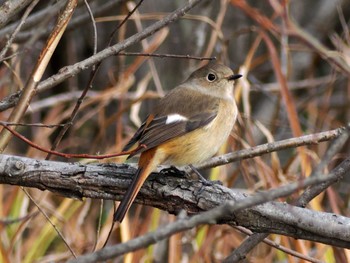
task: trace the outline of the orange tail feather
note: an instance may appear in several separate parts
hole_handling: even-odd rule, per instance
[[[139,164],[139,168],[136,173],[133,179],[131,184],[127,190],[113,217],[113,220],[121,223],[137,195],[140,189],[147,178],[152,171],[158,164],[153,158],[154,156],[155,150],[151,149],[141,154]]]
[[[144,176],[144,169],[140,168],[139,168],[133,179],[133,180],[126,193],[119,206],[114,215],[113,220],[121,223],[126,214],[140,189],[143,183],[147,177],[148,175]]]

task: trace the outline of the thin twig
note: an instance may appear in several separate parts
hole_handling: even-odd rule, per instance
[[[290,249],[275,242],[269,239],[266,239],[266,238],[261,241],[268,245],[288,254],[301,259],[306,260],[313,263],[321,263],[324,262],[314,258],[307,255],[302,254],[294,250]],[[249,237],[253,235],[253,232],[250,230],[240,226],[236,226],[235,228],[241,232],[249,236]],[[239,262],[231,258],[226,258],[222,263],[226,263]],[[258,243],[256,239],[253,241],[253,238],[248,241],[251,242],[256,242],[254,246],[256,246]],[[265,233],[258,233],[255,235],[261,236],[265,235]],[[240,260],[244,259],[246,254],[242,254]],[[246,244],[248,243],[245,242],[249,240],[247,238],[241,245]],[[239,249],[242,246],[238,247],[235,251]]]
[[[135,12],[142,3],[145,0],[140,0],[137,4],[128,14],[121,22],[117,27],[116,30],[120,29],[124,24],[131,16],[131,15],[135,13]]]
[[[93,29],[93,54],[95,55],[97,52],[97,31],[96,22],[92,11],[87,1],[88,0],[84,0],[84,3],[88,11],[88,15],[89,14]]]
[[[35,205],[41,213],[51,225],[57,233],[61,238],[64,243],[74,257],[74,258],[78,258],[77,257],[75,253],[72,249],[71,247],[66,240],[61,232],[50,218],[46,213],[35,200],[24,187],[21,187],[22,190]]]
[[[14,224],[19,222],[28,220],[30,218],[37,216],[39,213],[39,211],[35,211],[35,212],[27,214],[27,215],[21,217],[8,219],[0,219],[0,224],[7,225]]]
[[[0,125],[2,126],[12,134],[23,141],[28,144],[32,147],[43,152],[66,158],[81,158],[98,159],[102,159],[111,158],[119,156],[128,155],[132,154],[142,148],[146,148],[146,146],[142,144],[137,147],[136,149],[129,151],[124,151],[117,153],[113,154],[101,155],[79,154],[72,154],[64,153],[53,150],[49,150],[42,147],[32,142],[28,139],[14,130],[8,127],[5,123],[0,121]]]
[[[152,53],[152,54],[137,52],[120,52],[116,55],[127,56],[144,56],[148,57],[167,58],[177,58],[191,59],[203,61],[204,60],[216,60],[216,57],[201,57],[189,55],[185,55],[167,54],[162,54]]]
[[[18,51],[14,52],[10,55],[3,58],[0,61],[1,62],[11,59],[17,56],[26,52],[28,51],[26,50],[21,50],[23,51]],[[1,108],[0,110],[1,112]]]
[[[320,143],[320,142],[332,140],[340,136],[345,131],[345,127],[341,127],[341,128],[303,136],[270,143],[263,144],[255,147],[238,151],[215,157],[207,161],[200,165],[196,166],[197,169],[203,169],[224,165],[228,163],[250,158],[277,151],[284,149],[293,148],[306,145],[312,145]]]
[[[60,127],[62,127],[66,124],[51,124],[33,123],[16,123],[10,122],[0,121],[0,125],[13,126],[33,127],[53,128]]]

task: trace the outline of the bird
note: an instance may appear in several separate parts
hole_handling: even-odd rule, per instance
[[[235,73],[228,67],[216,62],[209,62],[208,64],[193,72],[186,81],[174,88],[161,99],[122,150],[127,151],[136,145],[145,147],[139,147],[127,157],[130,158],[137,154],[140,154],[137,171],[133,178],[131,183],[113,216],[113,221],[121,223],[147,177],[160,165],[182,166],[199,164],[216,154],[227,139],[237,118],[238,110],[233,95],[233,81],[243,76]]]

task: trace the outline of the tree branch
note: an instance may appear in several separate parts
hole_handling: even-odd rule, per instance
[[[131,176],[135,173],[136,169],[128,164],[104,164],[84,165],[77,163],[68,163],[48,161],[41,161],[28,158],[6,155],[0,155],[0,183],[18,185],[52,191],[68,197],[79,198],[87,197],[91,198],[121,200],[122,196],[129,185]],[[219,220],[219,224],[231,224],[243,226],[253,231],[259,232],[276,233],[301,239],[305,239],[343,247],[350,247],[350,219],[342,216],[292,206],[284,203],[274,202],[269,202],[258,206],[238,211]],[[229,201],[240,203],[249,197],[244,191],[229,189],[221,185],[207,186],[198,181],[166,175],[161,173],[154,173],[143,186],[135,202],[159,208],[170,213],[175,214],[184,209],[191,215],[210,210]],[[338,172],[338,179],[350,170],[350,160],[348,160]],[[301,182],[294,183],[294,187],[302,186],[309,178]],[[318,184],[323,182],[316,178]]]
[[[0,29],[18,13],[24,8],[28,5],[30,4],[31,0],[9,0],[11,1],[7,1],[0,6]]]
[[[179,219],[175,222],[159,228],[153,232],[136,238],[124,243],[111,246],[92,253],[84,255],[75,260],[73,259],[68,262],[73,263],[83,262],[86,263],[91,262],[104,261],[147,246],[155,243],[176,233],[190,229],[203,224],[215,224],[219,219],[226,218],[233,214],[239,214],[255,205],[261,204],[270,200],[290,194],[294,191],[301,187],[311,186],[324,181],[324,176],[318,175],[317,177],[309,178],[302,182],[294,183],[275,189],[259,193],[241,200],[227,201],[210,210],[191,217],[185,217],[181,215]],[[345,167],[349,171],[350,163],[350,158],[338,166],[333,173],[340,171]],[[328,221],[324,222],[331,230],[331,232],[335,230],[336,224],[332,224],[328,225]],[[312,219],[312,222],[308,222],[307,224],[311,225],[315,222]],[[349,232],[347,229],[346,234],[349,239]],[[302,225],[303,221],[297,221]],[[347,246],[349,246],[349,242],[347,242]]]

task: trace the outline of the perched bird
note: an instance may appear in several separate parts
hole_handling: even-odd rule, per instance
[[[152,113],[148,116],[123,150],[128,150],[137,143],[146,147],[137,149],[129,158],[141,152],[138,164],[138,169],[126,193],[114,215],[114,221],[121,222],[144,182],[150,174],[158,165],[165,164],[176,166],[201,163],[215,154],[228,137],[236,120],[238,110],[233,95],[233,81],[242,76],[234,73],[231,69],[221,64],[211,63],[193,72],[186,81],[173,89],[159,101]]]

